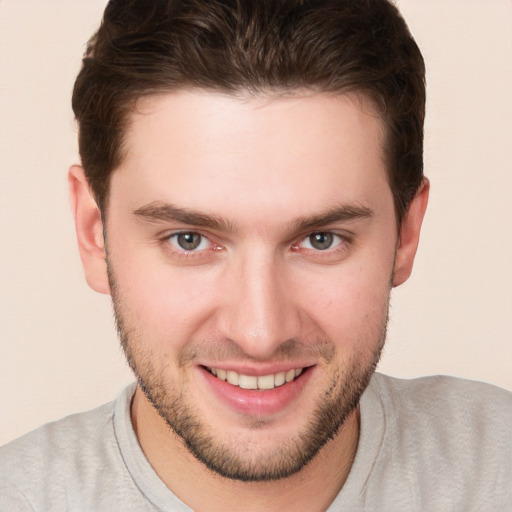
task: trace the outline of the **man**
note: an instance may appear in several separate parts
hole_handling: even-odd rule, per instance
[[[505,510],[512,504],[510,427],[512,406],[510,394],[488,386],[440,377],[404,382],[374,373],[385,339],[390,289],[403,283],[411,272],[430,187],[422,172],[424,69],[422,56],[395,8],[385,0],[273,1],[116,1],[108,3],[101,28],[90,42],[74,89],[73,106],[78,123],[82,165],[70,168],[69,180],[80,251],[88,283],[97,292],[111,294],[121,342],[138,382],[112,404],[46,426],[2,448],[2,507],[8,510],[434,510]]]

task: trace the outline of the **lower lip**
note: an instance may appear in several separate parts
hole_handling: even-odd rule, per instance
[[[309,367],[302,372],[300,376],[290,382],[274,388],[270,390],[247,390],[230,384],[226,381],[221,380],[213,375],[203,367],[200,367],[200,371],[207,384],[217,397],[235,412],[246,415],[257,416],[268,416],[276,414],[284,410],[298,399],[310,377],[313,371],[313,367]]]

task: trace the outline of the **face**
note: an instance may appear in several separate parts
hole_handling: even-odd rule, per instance
[[[141,100],[127,132],[125,161],[112,175],[106,227],[110,287],[123,346],[145,396],[198,459],[223,476],[244,480],[261,480],[285,477],[301,469],[338,430],[357,403],[372,374],[384,342],[391,282],[395,279],[398,244],[392,195],[386,179],[382,152],[383,127],[371,108],[356,96],[316,94],[275,97],[249,96],[242,98],[189,90]]]

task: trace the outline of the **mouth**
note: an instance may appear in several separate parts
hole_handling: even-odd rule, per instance
[[[227,411],[231,410],[244,416],[263,417],[269,418],[274,415],[281,415],[290,408],[300,399],[310,379],[314,374],[316,365],[300,366],[300,362],[295,368],[271,367],[257,369],[239,367],[236,372],[233,367],[221,368],[215,365],[200,365],[201,372],[208,389],[228,407]],[[218,412],[217,406],[215,407],[216,415]]]
[[[232,370],[226,370],[219,368],[215,368],[205,367],[208,372],[217,378],[239,388],[247,390],[270,390],[292,382],[298,378],[308,368],[299,368],[291,369],[285,372],[281,372],[259,376],[241,374]]]

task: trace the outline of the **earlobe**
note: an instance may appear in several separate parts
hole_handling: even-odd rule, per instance
[[[395,259],[395,264],[392,283],[394,287],[401,285],[408,279],[412,271],[414,260],[418,246],[421,228],[428,201],[430,185],[428,179],[424,178],[422,184],[410,204],[401,224],[401,228],[400,237]]]
[[[70,201],[75,223],[80,255],[84,269],[87,282],[91,288],[100,293],[109,294],[110,290],[107,270],[105,244],[103,233],[103,224],[101,214],[81,166],[75,165],[69,169],[68,177]]]

